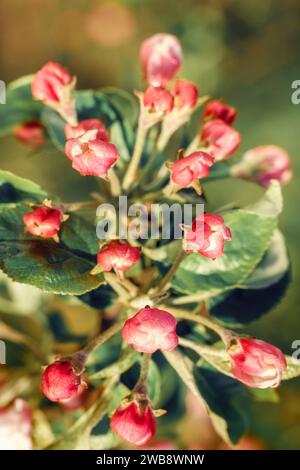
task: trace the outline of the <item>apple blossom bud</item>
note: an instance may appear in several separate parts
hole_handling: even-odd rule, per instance
[[[111,271],[112,269],[116,271],[125,271],[131,268],[140,258],[140,250],[137,248],[132,246],[125,242],[111,241],[109,244],[100,250],[97,256],[97,261],[101,268],[105,271]]]
[[[26,227],[26,231],[32,235],[37,236],[44,238],[51,238],[55,237],[61,228],[61,224],[64,218],[63,214],[60,210],[44,206],[42,206],[37,208],[30,212],[26,213],[23,217],[23,221]]]
[[[286,184],[291,180],[292,176],[290,157],[285,150],[278,146],[272,145],[264,145],[251,149],[244,154],[240,162],[232,166],[231,171],[231,175],[247,179],[252,180],[265,187],[268,187],[273,178],[282,184]]]
[[[104,178],[105,179],[108,177],[107,172],[115,163],[119,157],[119,153],[117,149],[113,144],[97,138],[98,129],[96,129],[87,131],[79,137],[67,140],[65,147],[65,153],[72,162],[72,168],[74,169],[84,176],[90,175]]]
[[[43,393],[49,400],[54,401],[66,400],[77,396],[80,390],[81,382],[81,375],[75,372],[71,361],[67,360],[58,360],[46,367],[43,373],[41,381],[41,389]]]
[[[128,403],[120,405],[113,415],[110,422],[111,429],[122,439],[138,446],[142,446],[148,443],[154,435],[156,431],[156,422],[150,406],[148,403],[146,407],[142,407],[135,401],[133,401]]]
[[[204,110],[204,118],[211,119],[219,119],[225,122],[226,124],[231,125],[235,119],[237,115],[237,110],[233,107],[226,104],[221,101],[217,100],[214,100],[209,102],[206,106]]]
[[[196,86],[192,83],[186,80],[178,79],[175,83],[173,87],[172,92],[176,100],[175,102],[177,107],[180,109],[185,108],[193,108],[197,104],[198,96],[198,90]]]
[[[142,66],[144,78],[148,83],[154,86],[165,86],[169,81],[173,79],[180,67],[182,62],[182,49],[179,40],[174,36],[169,34],[161,33],[153,36],[143,41],[140,50],[140,58]]]
[[[32,440],[31,436],[32,430],[32,412],[27,402],[21,399],[16,399],[13,404],[6,408],[0,408],[0,450],[32,450]]]
[[[280,349],[264,341],[253,338],[241,338],[237,339],[233,339],[228,349],[228,352],[232,366],[232,372],[235,378],[249,387],[263,388],[276,387],[280,384],[282,377],[282,373],[287,367],[285,356]]]
[[[70,85],[72,81],[72,77],[67,70],[57,63],[49,62],[41,68],[35,75],[32,82],[32,94],[34,98],[42,101],[47,104],[52,105],[57,105],[61,103],[63,99],[64,90],[66,86]]]
[[[28,145],[30,147],[37,147],[45,144],[46,140],[44,131],[44,127],[42,125],[39,121],[30,121],[17,126],[14,130],[14,134],[15,138],[24,144]]]
[[[190,186],[194,181],[204,177],[208,176],[210,169],[214,162],[214,158],[209,155],[208,153],[200,151],[195,151],[189,155],[176,161],[172,164],[171,177],[172,181],[178,185],[182,188],[186,188]]]
[[[31,88],[33,97],[34,98],[43,102],[47,105],[55,109],[71,124],[76,124],[76,117],[74,91],[75,82],[76,82],[75,78],[71,76],[69,72],[59,64],[54,62],[48,62],[34,75]]]
[[[178,337],[176,333],[176,320],[171,314],[166,311],[155,308],[146,307],[127,320],[124,325],[122,331],[123,339],[139,352],[153,353],[159,349],[163,351],[172,351],[178,344]]]
[[[145,108],[148,108],[149,112],[156,113],[167,113],[171,111],[173,107],[174,103],[174,99],[172,95],[167,90],[162,87],[158,86],[154,87],[155,86],[151,86],[147,88],[144,94],[143,101]]]
[[[206,146],[207,152],[209,153],[218,161],[224,160],[234,154],[240,144],[240,134],[234,129],[221,120],[217,118],[216,120],[208,121],[204,126],[200,137],[202,144]]]
[[[188,253],[193,252],[197,252],[202,255],[212,259],[214,259],[223,255],[225,242],[232,239],[230,229],[226,226],[222,217],[216,214],[201,213],[199,216],[194,219],[192,226],[185,231],[183,242],[183,249]]]
[[[97,131],[94,136],[95,139],[99,139],[108,142],[109,138],[108,133],[104,125],[101,120],[92,118],[90,119],[86,119],[82,121],[76,126],[72,126],[68,124],[65,125],[65,130],[66,140],[70,139],[77,138],[81,137],[84,133],[88,131],[93,130]]]

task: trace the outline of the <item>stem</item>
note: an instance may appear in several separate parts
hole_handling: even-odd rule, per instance
[[[110,327],[106,330],[95,337],[80,350],[75,353],[75,355],[79,355],[86,356],[93,351],[93,350],[101,345],[108,340],[113,336],[120,331],[124,323],[125,322],[117,322]]]
[[[86,208],[93,208],[98,206],[98,202],[96,201],[85,201],[83,202],[79,202],[63,203],[63,206],[67,213],[68,212],[74,212],[81,209]]]
[[[128,300],[130,296],[130,291],[125,289],[127,288],[128,289],[128,284],[123,287],[122,283],[115,274],[106,272],[104,274],[104,278],[105,280],[110,286],[118,295],[122,300],[126,301]]]
[[[210,346],[202,345],[193,343],[193,342],[184,338],[179,338],[179,344],[183,346],[191,349],[200,354],[203,353],[204,357],[207,353],[207,355],[214,356],[222,358],[224,355],[225,351],[223,350],[218,350]]]
[[[226,329],[214,322],[211,318],[207,316],[195,315],[192,313],[179,309],[175,309],[171,307],[167,306],[165,308],[176,317],[187,320],[196,322],[212,330],[220,336],[220,337],[226,346],[229,342],[229,341],[232,336],[229,330]]]
[[[126,172],[123,183],[123,189],[128,190],[130,186],[134,181],[136,176],[136,172],[139,165],[143,150],[145,138],[147,133],[142,123],[141,118],[138,125],[137,134],[133,155]]]
[[[165,288],[168,284],[177,270],[184,258],[185,258],[186,254],[184,251],[181,251],[176,259],[174,263],[163,279],[161,281],[154,291],[151,296],[152,299],[154,297],[163,290],[165,289]]]
[[[110,188],[112,195],[117,197],[118,196],[121,194],[121,187],[119,179],[114,169],[112,168],[111,167],[108,174],[110,181]]]
[[[143,353],[143,360],[140,371],[140,375],[138,380],[133,390],[133,393],[136,393],[142,396],[139,398],[144,398],[144,395],[147,396],[147,386],[146,384],[149,371],[150,364],[151,362],[151,358],[152,354],[147,353]]]

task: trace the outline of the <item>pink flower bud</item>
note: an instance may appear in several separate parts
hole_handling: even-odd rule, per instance
[[[151,86],[147,88],[144,94],[143,101],[144,106],[152,113],[166,113],[170,112],[173,108],[174,103],[174,99],[172,95],[167,90],[162,87],[158,86],[154,87],[155,86]]]
[[[163,351],[172,351],[178,344],[178,337],[176,333],[176,319],[168,312],[155,308],[146,307],[138,312],[137,314],[127,320],[124,325],[122,331],[123,339],[139,352],[153,353],[159,349]]]
[[[88,131],[93,130],[98,131],[93,138],[102,140],[108,143],[109,139],[108,133],[104,125],[101,120],[92,118],[81,121],[77,126],[72,126],[68,124],[65,125],[65,130],[66,140],[70,139],[77,138],[81,137],[84,133]]]
[[[232,167],[232,175],[255,181],[265,187],[269,186],[270,182],[274,179],[278,181],[282,184],[286,184],[291,180],[292,176],[290,158],[286,151],[280,147],[273,145],[266,145],[257,147],[246,152],[239,163],[238,163]]]
[[[193,108],[197,104],[198,96],[198,90],[196,86],[192,83],[186,80],[178,79],[173,86],[172,93],[176,99],[176,105],[179,109],[186,108]]]
[[[224,160],[234,154],[240,144],[240,134],[234,129],[218,118],[217,120],[208,121],[204,126],[200,138],[203,145],[207,146],[207,151],[218,161]]]
[[[223,255],[225,242],[231,240],[231,234],[230,229],[226,226],[222,217],[216,214],[201,213],[199,216],[194,219],[192,227],[185,231],[183,242],[183,249],[188,253],[193,252],[197,252],[202,255],[207,257],[213,259]]]
[[[169,81],[173,79],[180,67],[182,62],[182,51],[180,43],[176,37],[172,35],[163,33],[161,34],[157,34],[145,40],[142,44],[140,50],[140,58],[142,66],[144,78],[150,84],[154,86],[165,86]]]
[[[41,68],[35,75],[32,82],[32,94],[35,99],[40,100],[47,104],[56,106],[62,103],[64,99],[64,95],[65,87],[71,84],[72,80],[72,77],[67,70],[57,63],[49,62]]]
[[[143,410],[136,401],[133,401],[128,404],[120,405],[113,415],[110,422],[111,429],[122,439],[138,446],[142,446],[148,443],[154,435],[156,431],[156,422],[150,406],[148,404]]]
[[[25,224],[27,232],[35,236],[38,236],[44,238],[51,238],[57,235],[61,227],[61,224],[63,220],[63,215],[61,211],[57,209],[54,209],[44,206],[37,208],[30,212],[26,213],[23,217],[23,221]]]
[[[180,186],[182,188],[186,188],[190,186],[194,181],[208,176],[210,169],[214,162],[214,158],[208,154],[204,152],[200,151],[196,151],[189,155],[174,162],[172,166],[171,178],[173,182]]]
[[[234,341],[228,350],[232,366],[232,372],[235,378],[249,387],[263,388],[276,387],[280,384],[283,372],[287,366],[285,357],[282,351],[278,348],[266,342],[252,338],[240,338]]]
[[[24,144],[28,145],[30,147],[37,147],[45,144],[46,140],[44,132],[44,128],[39,121],[30,121],[16,127],[14,130],[14,134],[15,138]]]
[[[70,361],[66,360],[59,360],[46,367],[43,373],[41,381],[41,389],[44,395],[50,400],[56,402],[61,400],[65,400],[76,397],[80,391],[81,379],[81,375],[77,375]]]
[[[100,250],[97,256],[97,261],[101,268],[105,271],[111,271],[112,269],[116,271],[125,271],[131,268],[140,258],[140,250],[137,248],[132,246],[125,242],[111,241],[109,244]]]
[[[213,100],[206,105],[204,112],[204,117],[210,119],[218,119],[224,121],[226,124],[231,125],[235,119],[237,115],[237,109],[226,104],[221,101],[215,100]]]
[[[31,436],[32,430],[32,413],[28,403],[21,399],[17,399],[9,408],[0,408],[0,450],[32,450],[32,440]]]
[[[65,153],[72,161],[72,167],[82,175],[84,176],[91,175],[104,178],[105,179],[108,177],[107,172],[115,163],[119,157],[119,153],[115,145],[97,138],[98,130],[96,129],[87,131],[79,137],[67,140],[65,147]]]

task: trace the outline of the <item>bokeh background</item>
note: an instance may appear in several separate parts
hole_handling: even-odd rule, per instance
[[[273,312],[251,325],[249,331],[282,347],[286,353],[291,353],[292,340],[300,339],[300,258],[298,249],[300,233],[299,205],[300,201],[299,179],[300,161],[300,107],[291,103],[291,83],[300,77],[300,0],[117,0],[113,1],[85,0],[0,0],[0,79],[7,82],[35,71],[49,60],[59,61],[77,75],[79,88],[96,88],[108,85],[122,87],[130,91],[141,86],[138,56],[139,44],[144,38],[158,32],[170,32],[180,37],[184,51],[184,63],[182,76],[197,83],[202,93],[224,98],[240,110],[236,126],[242,135],[241,152],[257,145],[273,143],[284,147],[291,154],[295,179],[284,189],[285,208],[281,218],[280,226],[286,236],[293,267],[291,285],[286,296]],[[29,151],[11,137],[0,140],[0,167],[32,179],[68,200],[83,198],[91,191],[91,179],[81,177],[70,169],[67,159],[53,150],[41,153]],[[300,448],[300,379],[281,385],[279,405],[261,404],[254,409],[250,433],[259,439],[265,448],[278,449]],[[231,201],[248,202],[260,194],[261,189],[250,183],[227,181],[209,184],[209,193],[217,208]],[[182,433],[186,440],[193,435],[195,428],[201,426],[202,430],[193,446],[203,447],[211,430],[203,417],[192,412],[182,426]]]

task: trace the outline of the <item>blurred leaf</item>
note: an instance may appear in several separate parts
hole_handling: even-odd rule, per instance
[[[113,304],[117,296],[115,292],[109,285],[101,285],[96,289],[89,292],[83,295],[79,296],[79,299],[90,306],[98,310],[101,310],[106,308]]]
[[[256,388],[248,388],[248,391],[255,401],[259,402],[278,403],[280,399],[277,391],[273,388],[262,389]]]
[[[49,196],[47,192],[43,190],[40,186],[35,183],[31,181],[17,176],[7,171],[0,170],[0,204],[5,203],[15,203],[23,201],[38,202],[42,202],[45,198]]]
[[[185,294],[193,294],[193,298],[208,298],[234,288],[242,284],[251,273],[262,258],[269,245],[277,224],[277,217],[282,207],[282,198],[279,184],[273,182],[265,194],[258,203],[243,210],[231,211],[224,215],[225,224],[230,227],[232,234],[232,241],[225,243],[224,255],[214,260],[206,258],[196,253],[188,255],[181,264],[174,277],[172,283],[174,289]]]
[[[0,107],[0,137],[10,133],[18,125],[33,120],[39,120],[40,118],[41,111],[43,107],[42,103],[33,100],[31,92],[31,87],[32,75],[21,78],[9,84],[7,88],[6,99],[6,104]]]
[[[46,448],[49,450],[86,450],[90,449],[90,434],[92,430],[100,421],[106,413],[114,397],[115,384],[117,380],[117,376],[108,380],[102,391],[94,404],[86,411],[85,411],[68,431],[67,434],[58,439]]]

